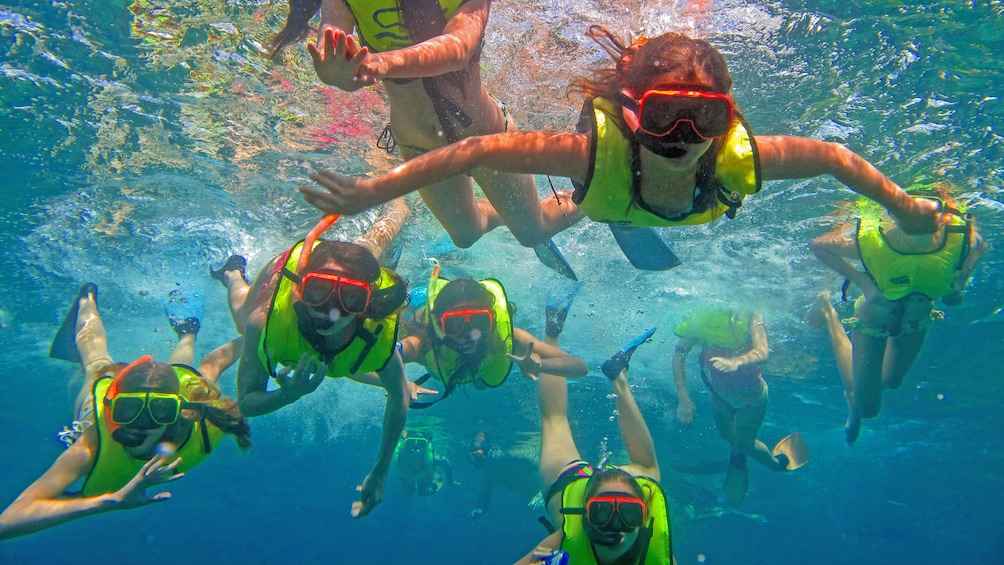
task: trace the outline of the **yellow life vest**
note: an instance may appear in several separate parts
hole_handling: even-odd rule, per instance
[[[104,401],[107,390],[113,381],[113,377],[109,375],[96,380],[92,389],[92,398],[98,436],[97,454],[93,466],[84,481],[81,492],[83,496],[90,497],[117,491],[127,484],[149,460],[149,458],[137,459],[131,456],[122,445],[114,440],[106,424],[104,415],[107,410]],[[176,472],[186,472],[200,463],[208,457],[225,434],[221,429],[204,419],[195,422],[188,438],[180,445],[176,447],[176,456],[183,458]],[[189,390],[196,386],[202,387],[200,374],[192,368],[182,365],[172,365],[181,385],[180,395],[185,398],[189,397]]]
[[[698,186],[699,190],[715,190],[719,194],[714,208],[693,211],[672,219],[663,217],[643,208],[639,194],[641,179],[638,146],[632,135],[625,130],[616,105],[602,98],[597,98],[585,106],[580,125],[590,118],[593,133],[589,176],[584,184],[575,182],[574,202],[593,221],[640,227],[666,227],[708,223],[722,215],[732,217],[746,196],[760,191],[762,186],[759,157],[754,139],[746,125],[739,121],[735,121],[716,157],[715,179],[719,186],[704,187]]]
[[[570,553],[570,563],[577,565],[596,565],[597,563],[588,535],[584,528],[585,487],[589,477],[575,479],[565,487],[562,494],[562,511],[564,515],[563,534],[561,549]],[[649,523],[644,529],[648,530],[651,534],[646,552],[637,563],[649,565],[664,565],[672,562],[672,539],[670,518],[665,494],[659,482],[647,477],[635,477],[649,499],[647,502]],[[575,509],[576,513],[565,513],[564,509]]]
[[[892,248],[886,240],[881,216],[876,213],[867,213],[859,217],[856,238],[861,259],[867,273],[871,276],[882,295],[889,300],[897,300],[914,293],[921,293],[934,301],[950,293],[957,273],[965,259],[970,241],[971,225],[964,219],[954,215],[950,224],[944,228],[946,232],[941,246],[937,249],[923,253],[901,253]]]
[[[469,384],[481,379],[489,388],[498,387],[506,380],[511,370],[512,362],[505,354],[513,352],[513,331],[506,293],[501,283],[493,279],[486,279],[477,282],[494,296],[493,312],[495,319],[495,327],[487,353],[475,370],[465,370],[461,362],[460,354],[441,344],[433,344],[426,353],[423,363],[427,370],[451,392],[456,386]],[[437,296],[449,281],[439,277],[433,277],[428,288],[426,310],[430,325],[437,323],[430,317]]]
[[[740,312],[718,309],[697,309],[687,313],[676,328],[674,333],[679,337],[697,339],[705,343],[732,350],[736,350],[748,346],[750,339],[750,323],[752,315],[750,312]]]
[[[297,316],[293,308],[292,291],[293,283],[286,275],[280,277],[258,346],[258,356],[269,375],[275,378],[277,366],[296,366],[304,352],[323,357],[300,333]],[[335,354],[332,360],[325,360],[328,366],[326,376],[336,378],[382,370],[392,357],[396,343],[398,318],[396,313],[381,320],[364,319],[348,344]],[[302,240],[292,248],[284,266],[290,271],[295,271],[303,244]],[[381,268],[381,276],[374,285],[381,290],[393,285],[393,279],[386,269]]]
[[[435,473],[435,457],[433,447],[428,438],[418,436],[414,437],[409,436],[401,439],[395,449],[394,459],[399,472],[406,478],[417,482],[433,480]],[[408,443],[417,443],[417,449],[423,451],[419,461],[404,449]],[[407,453],[402,460],[401,454],[402,450]],[[419,444],[424,443],[424,447]]]
[[[403,48],[416,44],[403,24],[401,11],[398,5],[398,0],[343,0],[352,13],[364,45],[368,46],[373,52],[384,52]],[[452,17],[464,0],[439,0],[439,5],[443,9],[446,21]]]

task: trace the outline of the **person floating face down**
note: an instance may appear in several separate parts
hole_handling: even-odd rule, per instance
[[[941,208],[954,213],[952,221],[932,234],[916,235],[908,233],[896,218],[886,217],[866,200],[857,202],[857,228],[851,231],[846,224],[810,242],[810,249],[826,265],[841,275],[863,293],[856,303],[850,339],[830,300],[829,291],[821,292],[806,317],[811,326],[827,329],[835,355],[848,406],[845,433],[847,444],[853,444],[860,435],[861,419],[877,417],[880,409],[882,389],[898,389],[923,346],[929,325],[944,314],[934,310],[934,301],[940,299],[947,307],[961,304],[964,290],[988,247],[976,229],[974,217],[962,211],[949,195],[950,185],[938,185],[911,188],[916,199],[939,203]],[[864,270],[858,270],[848,260],[860,262]]]
[[[336,241],[324,241],[317,239],[338,217],[331,216],[319,223],[306,239],[275,259],[263,269],[247,292],[244,305],[234,312],[247,312],[244,349],[238,371],[238,394],[242,412],[251,417],[272,412],[316,390],[326,377],[348,377],[361,382],[382,386],[387,392],[382,438],[374,468],[360,486],[360,500],[353,504],[353,516],[365,516],[379,503],[397,440],[403,430],[408,404],[407,384],[400,356],[396,350],[397,313],[407,299],[406,283],[394,272],[381,266],[371,251],[360,244]],[[239,277],[228,277],[232,285],[243,286]],[[279,387],[268,387],[269,379],[274,379]]]
[[[376,143],[389,151],[397,147],[406,160],[470,136],[515,131],[517,127],[504,105],[489,94],[481,78],[481,57],[491,0],[411,0],[400,2],[290,0],[289,20],[273,41],[273,55],[310,34],[310,19],[320,10],[321,18],[316,43],[307,45],[319,80],[349,93],[380,81],[390,107],[390,123]],[[544,245],[551,236],[582,217],[566,205],[568,198],[540,202],[532,175],[471,169],[470,173],[427,185],[416,185],[424,202],[460,248],[470,247],[485,233],[505,224],[521,244],[530,248]],[[353,214],[381,203],[358,199],[344,213]],[[490,201],[477,199],[473,181],[489,196]],[[351,32],[358,30],[359,41]]]
[[[398,471],[405,494],[409,496],[417,494],[422,497],[430,496],[436,493],[446,484],[457,487],[461,485],[454,480],[451,463],[448,458],[436,454],[432,442],[431,434],[404,431],[395,451],[396,467]]]
[[[478,281],[465,278],[450,281],[440,276],[437,264],[433,269],[424,308],[414,315],[420,322],[417,332],[401,340],[404,360],[422,364],[431,376],[443,384],[445,392],[435,402],[449,396],[460,385],[472,385],[478,389],[499,387],[506,380],[514,361],[526,378],[535,379],[543,372],[568,378],[579,378],[589,372],[584,361],[536,338],[524,330],[513,327],[511,317],[512,307],[500,282],[493,279]]]
[[[947,219],[934,202],[914,200],[867,161],[841,144],[790,136],[753,136],[731,96],[732,81],[725,59],[709,42],[673,33],[626,43],[597,25],[588,32],[616,61],[615,67],[599,70],[592,79],[577,79],[572,90],[585,94],[586,104],[578,132],[509,132],[468,138],[411,160],[379,178],[353,178],[326,171],[310,177],[322,188],[300,187],[307,201],[327,213],[350,212],[404,195],[419,187],[449,180],[473,170],[500,170],[568,177],[576,187],[573,198],[578,210],[596,221],[633,226],[672,226],[711,222],[722,216],[734,217],[745,196],[759,191],[763,181],[814,177],[828,174],[888,209],[909,233],[931,232]],[[536,202],[524,211],[532,215]]]
[[[550,517],[557,529],[517,563],[521,565],[539,564],[559,550],[570,553],[570,563],[596,563],[600,565],[651,563],[674,563],[669,515],[665,494],[659,484],[660,469],[651,435],[634,397],[627,379],[628,364],[635,348],[622,351],[603,364],[603,372],[612,382],[618,416],[618,426],[631,463],[617,467],[607,467],[603,461],[595,467],[582,460],[574,440],[568,418],[568,381],[545,374],[538,381],[541,410],[541,440],[540,473],[542,489]]]
[[[215,382],[221,372],[235,362],[237,349],[232,341],[204,356],[196,371],[192,366],[195,335],[185,337],[191,347],[177,346],[166,363],[153,362],[147,355],[129,364],[113,363],[107,349],[107,339],[96,304],[97,286],[85,284],[66,317],[71,331],[67,343],[80,351],[74,355],[52,355],[57,358],[78,361],[85,370],[84,381],[77,403],[74,425],[59,435],[69,448],[0,515],[0,540],[38,532],[76,519],[108,511],[132,509],[171,499],[171,492],[147,493],[149,489],[173,482],[210,456],[224,435],[232,436],[243,450],[251,446],[250,427],[232,399],[223,397]],[[79,493],[68,492],[79,479],[84,479]]]

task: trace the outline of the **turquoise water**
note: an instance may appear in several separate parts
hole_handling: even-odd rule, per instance
[[[166,359],[174,338],[162,314],[161,297],[177,283],[203,290],[208,299],[198,354],[234,337],[221,286],[206,275],[206,266],[234,251],[247,255],[253,271],[305,233],[318,217],[294,190],[320,167],[359,175],[386,169],[398,161],[372,146],[388,117],[378,90],[346,94],[318,86],[305,52],[295,49],[282,67],[268,64],[260,49],[277,27],[284,7],[259,1],[199,2],[184,0],[163,6],[146,2],[26,2],[0,5],[0,250],[4,293],[0,300],[0,399],[0,504],[7,505],[62,451],[54,433],[69,421],[74,368],[46,358],[49,342],[80,283],[94,281],[115,359],[129,360],[147,352]],[[667,274],[633,271],[602,226],[581,223],[555,238],[584,282],[562,337],[565,349],[584,357],[592,369],[642,329],[659,325],[654,343],[639,350],[631,369],[637,397],[653,432],[671,499],[677,560],[683,563],[1004,563],[1000,359],[1004,328],[1000,255],[992,250],[974,276],[965,303],[936,325],[902,389],[885,395],[881,418],[868,422],[853,449],[843,442],[844,401],[827,341],[800,321],[818,288],[838,289],[840,281],[813,259],[805,244],[832,224],[827,214],[852,195],[833,179],[772,183],[731,222],[664,231],[685,263]],[[795,134],[846,143],[902,185],[936,178],[959,186],[991,246],[1004,230],[1002,104],[1004,6],[999,2],[712,2],[551,2],[496,2],[483,61],[490,89],[509,104],[522,128],[570,128],[579,109],[563,95],[570,78],[603,57],[582,33],[590,22],[657,35],[670,29],[702,35],[723,51],[733,72],[735,96],[757,134]],[[232,444],[171,488],[173,500],[140,510],[101,515],[0,544],[0,563],[148,562],[347,563],[511,563],[544,535],[525,499],[499,487],[483,519],[468,523],[480,478],[464,457],[469,436],[488,428],[502,445],[532,448],[537,422],[535,387],[515,375],[498,391],[462,393],[423,413],[412,413],[408,425],[435,431],[440,452],[452,458],[462,487],[427,499],[407,498],[392,473],[382,505],[362,521],[348,517],[355,487],[370,468],[379,438],[382,393],[351,383],[329,382],[294,406],[253,421],[254,449],[242,454]],[[749,496],[739,510],[731,508],[719,492],[723,476],[681,470],[728,457],[710,419],[707,398],[692,366],[690,388],[700,411],[693,430],[680,430],[673,421],[676,403],[669,365],[673,328],[687,309],[712,298],[754,305],[767,318],[772,356],[765,368],[772,402],[761,436],[768,444],[798,429],[815,455],[811,465],[783,477],[753,466]],[[450,274],[500,278],[518,306],[517,326],[542,334],[544,295],[557,278],[502,229],[462,253],[435,247],[444,232],[419,206],[403,236],[402,274],[421,285],[427,256],[438,255]],[[571,413],[583,454],[595,461],[604,437],[620,453],[607,382],[592,377],[572,386]],[[338,223],[338,237],[350,238],[364,230],[375,213]],[[225,391],[234,394],[234,370],[220,379]]]

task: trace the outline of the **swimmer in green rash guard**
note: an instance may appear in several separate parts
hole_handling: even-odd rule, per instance
[[[31,534],[88,516],[116,510],[129,510],[171,499],[171,492],[148,493],[148,489],[160,487],[183,477],[191,469],[209,457],[225,434],[233,437],[241,449],[251,448],[249,421],[238,412],[236,401],[223,396],[216,383],[220,374],[234,363],[240,348],[240,338],[219,347],[194,366],[194,349],[198,327],[197,317],[172,321],[180,340],[165,363],[154,362],[146,355],[128,365],[111,361],[104,326],[97,309],[97,285],[86,283],[74,300],[53,345],[49,356],[81,364],[85,378],[76,402],[74,422],[58,435],[67,448],[44,474],[22,492],[0,516],[0,540]],[[83,479],[79,492],[68,492],[74,484]]]
[[[826,292],[821,292],[805,318],[810,326],[828,329],[848,405],[845,433],[847,444],[854,444],[860,434],[861,420],[876,417],[880,410],[882,389],[898,389],[922,347],[930,324],[944,315],[934,309],[934,301],[940,299],[947,307],[961,304],[964,290],[988,246],[976,230],[973,217],[961,211],[948,196],[947,187],[915,192],[917,200],[933,201],[954,214],[951,223],[930,234],[914,235],[907,232],[896,219],[885,216],[866,200],[857,203],[859,211],[856,230],[852,231],[845,225],[813,240],[809,247],[820,260],[863,291],[856,306],[849,340]],[[860,262],[864,270],[854,268],[847,259]]]
[[[310,178],[321,187],[304,186],[300,189],[307,201],[326,213],[354,213],[426,186],[461,177],[469,171],[499,171],[550,175],[570,178],[576,187],[572,200],[578,205],[575,213],[618,226],[663,227],[706,223],[737,214],[744,198],[761,190],[762,181],[833,176],[851,189],[885,206],[909,233],[930,233],[947,219],[934,202],[913,199],[866,160],[841,144],[791,136],[754,136],[731,97],[732,80],[723,56],[708,42],[673,33],[626,43],[598,25],[588,32],[616,61],[616,67],[599,70],[592,80],[579,79],[572,88],[586,96],[580,132],[552,131],[510,132],[471,137],[412,159],[379,178],[353,178],[323,170]],[[532,202],[521,212],[535,219],[537,203]],[[503,197],[488,195],[496,204]]]
[[[411,0],[404,2],[360,0],[291,0],[289,20],[272,44],[275,53],[309,34],[311,18],[320,10],[321,18],[316,44],[307,44],[319,80],[348,92],[381,82],[390,107],[390,123],[376,144],[390,150],[397,146],[405,160],[472,136],[516,131],[516,125],[505,106],[489,94],[482,80],[480,60],[491,0]],[[489,231],[505,224],[522,245],[533,248],[544,264],[573,279],[575,275],[549,238],[580,219],[581,215],[568,206],[569,196],[540,201],[533,176],[472,169],[468,174],[414,187],[459,248],[470,247]],[[486,193],[488,201],[476,198],[473,181]],[[353,29],[358,30],[359,41],[352,36]],[[346,213],[356,213],[376,203]]]
[[[710,392],[712,413],[721,437],[729,442],[732,449],[724,489],[727,498],[736,506],[742,503],[748,487],[747,456],[775,472],[793,470],[807,463],[810,457],[808,450],[798,433],[791,434],[779,442],[772,451],[757,437],[766,416],[768,401],[768,388],[759,366],[770,355],[765,324],[760,313],[736,311],[726,308],[706,308],[688,312],[674,331],[680,339],[676,346],[672,364],[679,402],[675,419],[682,425],[689,428],[694,418],[695,406],[686,387],[686,357],[695,347],[700,347],[700,367],[702,379]]]

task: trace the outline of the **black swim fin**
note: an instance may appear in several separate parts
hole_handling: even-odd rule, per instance
[[[84,298],[89,294],[93,294],[96,302],[98,290],[97,285],[93,283],[85,283],[80,289],[50,346],[49,357],[79,364],[82,360],[76,344],[76,327],[80,300]]]
[[[638,269],[652,271],[663,271],[671,269],[682,263],[672,248],[659,232],[652,228],[637,228],[608,224],[609,227],[622,251],[634,267]]]
[[[550,239],[546,242],[536,246],[533,249],[538,258],[543,264],[564,276],[574,281],[578,280],[571,266],[563,256],[553,241],[553,239]]]

